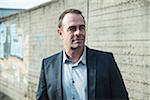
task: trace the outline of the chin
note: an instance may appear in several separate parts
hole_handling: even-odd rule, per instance
[[[84,45],[75,45],[70,48],[74,49],[78,49],[84,47]]]

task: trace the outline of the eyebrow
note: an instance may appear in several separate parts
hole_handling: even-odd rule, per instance
[[[75,27],[77,26],[73,25],[71,26],[70,26],[67,28]],[[85,27],[85,25],[79,25],[79,27]]]
[[[84,26],[85,28],[85,25],[78,25],[80,26]]]

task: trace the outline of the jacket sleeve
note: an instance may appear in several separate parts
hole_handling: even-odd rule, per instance
[[[44,66],[44,59],[42,62],[42,66],[40,75],[38,87],[36,95],[36,100],[48,100],[47,88],[46,83],[45,75]]]
[[[111,61],[110,59],[111,63],[110,67],[111,65],[110,70],[110,77],[111,91],[111,95],[113,100],[115,99],[116,100],[116,99],[119,100],[117,99],[121,100],[119,99],[123,100],[121,99],[126,100],[130,99],[128,97],[127,89],[126,91],[125,85],[123,81],[123,79],[118,67],[117,64],[114,59],[113,54],[111,54]]]

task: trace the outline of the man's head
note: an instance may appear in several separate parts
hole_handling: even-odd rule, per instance
[[[64,44],[64,48],[68,50],[70,49],[74,49],[83,48],[84,46],[86,32],[85,29],[85,21],[84,16],[83,16],[81,11],[74,9],[69,9],[65,11],[60,15],[59,19],[58,30],[58,31],[60,38],[63,40]]]

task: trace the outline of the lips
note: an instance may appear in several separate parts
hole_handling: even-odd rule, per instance
[[[75,39],[72,41],[77,43],[83,41],[83,39]]]

